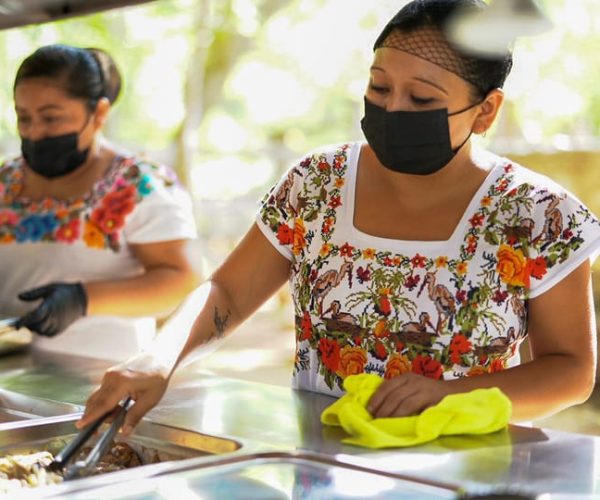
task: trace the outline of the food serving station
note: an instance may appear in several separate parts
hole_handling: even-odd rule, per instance
[[[372,450],[342,444],[345,431],[320,424],[320,413],[334,401],[331,397],[274,386],[218,377],[201,371],[200,362],[178,370],[163,401],[149,413],[127,440],[140,455],[143,466],[18,491],[18,498],[202,498],[274,498],[340,499],[361,498],[453,498],[500,495],[504,498],[562,498],[600,495],[598,460],[599,440],[595,437],[515,425],[499,432],[482,436],[445,436],[425,445],[403,449]],[[99,381],[108,364],[91,359],[26,351],[0,357],[0,456],[60,447],[78,432],[74,425],[88,396]]]

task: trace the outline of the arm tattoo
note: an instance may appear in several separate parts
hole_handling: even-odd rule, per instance
[[[231,313],[229,309],[225,315],[220,315],[217,307],[215,307],[213,317],[213,321],[216,331],[211,331],[207,337],[199,342],[199,345],[206,345],[210,343],[214,340],[223,338],[228,325],[227,325],[229,317]]]
[[[214,315],[214,324],[217,332],[212,334],[211,337],[222,338],[227,327],[227,323],[230,315],[231,314],[229,310],[227,310],[227,313],[223,315],[219,315],[219,310],[215,306]]]

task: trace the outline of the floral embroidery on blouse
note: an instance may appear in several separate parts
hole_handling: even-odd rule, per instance
[[[37,201],[19,198],[23,176],[21,159],[17,158],[4,164],[0,169],[0,243],[51,242],[59,242],[70,244],[80,240],[88,247],[99,249],[109,249],[116,252],[120,249],[122,232],[126,218],[143,198],[149,195],[155,188],[154,182],[160,181],[169,186],[175,182],[174,175],[165,168],[131,158],[118,157],[108,171],[104,178],[97,182],[88,195],[70,200],[62,200],[47,198]]]
[[[279,245],[289,248],[292,258],[291,284],[294,301],[297,344],[294,373],[315,370],[330,389],[341,389],[343,379],[350,374],[369,372],[388,378],[410,371],[436,379],[478,375],[505,369],[527,333],[527,301],[532,285],[542,280],[553,267],[566,260],[584,244],[584,230],[600,230],[598,220],[582,205],[566,212],[561,203],[566,197],[515,177],[515,170],[523,168],[505,162],[463,228],[462,239],[455,250],[442,255],[402,254],[383,249],[360,247],[344,239],[336,239],[336,226],[344,199],[350,145],[343,145],[332,154],[316,154],[305,159],[289,171],[286,177],[264,197],[259,219],[275,235]]]

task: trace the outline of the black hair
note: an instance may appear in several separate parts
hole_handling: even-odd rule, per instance
[[[407,33],[413,32],[423,28],[435,28],[444,34],[448,22],[453,16],[480,11],[489,7],[483,0],[413,0],[402,8],[386,25],[374,44],[374,50],[382,46],[387,37],[395,30]],[[506,52],[503,56],[493,57],[482,56],[466,52],[452,45],[455,51],[468,61],[470,69],[475,73],[475,78],[470,81],[476,89],[479,97],[483,98],[493,89],[502,87],[511,70],[513,61],[511,52],[507,46]]]
[[[54,44],[38,48],[22,62],[17,72],[14,83],[13,91],[21,81],[31,78],[48,78],[56,81],[69,96],[86,101],[90,110],[94,110],[99,100],[105,96],[112,105],[116,101],[121,89],[121,76],[112,57],[107,52],[97,48],[81,48],[59,44]]]

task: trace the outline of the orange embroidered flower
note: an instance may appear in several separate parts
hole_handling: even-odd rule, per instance
[[[306,234],[306,230],[302,219],[296,218],[294,223],[293,240],[293,248],[292,248],[294,255],[299,255],[302,251],[306,245],[305,234]]]
[[[65,209],[57,209],[55,213],[56,218],[60,220],[62,219],[66,219],[69,215],[69,211]]]
[[[388,337],[390,333],[387,327],[387,322],[383,319],[379,319],[375,325],[374,332],[373,330],[374,334],[377,338],[383,338]]]
[[[367,248],[363,250],[362,254],[363,258],[371,260],[374,259],[375,255],[375,249],[371,248]]]
[[[498,263],[497,268],[501,281],[513,286],[528,288],[530,283],[529,278],[529,272],[527,260],[520,249],[514,249],[513,247],[503,244],[500,248],[497,254]]]
[[[474,365],[476,366],[471,367],[467,373],[467,376],[470,377],[482,375],[488,373],[488,371],[484,366],[478,365]]]
[[[358,347],[345,346],[345,347],[341,349],[339,367],[338,373],[342,378],[346,378],[347,376],[359,374],[364,372],[364,368],[367,362],[367,356],[365,352],[362,348]]]
[[[331,251],[331,245],[326,243],[324,244],[323,244],[320,250],[319,254],[321,257],[325,257],[328,256]]]
[[[411,371],[411,363],[407,356],[403,355],[396,354],[392,354],[387,361],[386,366],[384,377],[385,379],[389,379]]]
[[[481,199],[481,205],[485,207],[490,206],[492,202],[492,198],[488,196],[485,197]]]
[[[84,227],[83,239],[87,246],[94,248],[99,248],[101,249],[105,247],[105,237],[101,230],[90,220],[87,220]]]
[[[334,184],[336,188],[340,188],[344,186],[345,182],[344,178],[336,178],[335,182]]]
[[[15,237],[11,234],[8,233],[3,235],[0,238],[0,243],[4,244],[9,243],[11,243],[15,241]]]
[[[462,263],[458,263],[456,267],[456,271],[459,275],[463,275],[467,273],[468,269],[468,263],[466,262],[460,262]]]
[[[440,256],[435,260],[435,264],[437,268],[446,267],[448,263],[448,258],[445,256]]]

